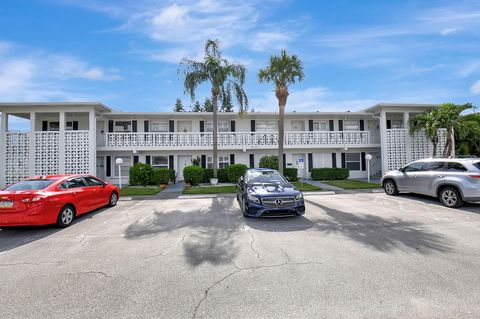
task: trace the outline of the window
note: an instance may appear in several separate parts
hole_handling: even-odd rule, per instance
[[[454,162],[449,162],[447,165],[447,171],[467,171],[467,170],[462,164]]]
[[[361,155],[360,153],[346,153],[345,156],[345,166],[350,170],[359,170],[361,169],[360,165],[361,165],[360,161]]]
[[[56,179],[43,179],[41,180],[29,180],[17,183],[5,189],[7,191],[14,191],[33,190],[40,190],[45,188],[50,185],[54,182],[58,180]]]
[[[230,123],[225,121],[220,121],[217,123],[218,127],[218,132],[229,132],[230,130]],[[206,132],[213,132],[213,122],[207,122],[205,128]]]
[[[404,167],[403,171],[406,172],[412,172],[423,171],[423,166],[424,168],[425,163],[421,162],[417,162],[410,164],[405,167]]]
[[[49,131],[59,131],[59,122],[49,122]]]
[[[127,177],[129,174],[130,167],[133,165],[132,162],[132,157],[130,156],[118,156],[114,158],[113,159],[113,164],[112,168],[116,177],[118,177],[118,165],[116,165],[116,159],[120,158],[123,160],[123,164],[121,166],[121,173],[122,177]]]
[[[230,160],[229,155],[220,155],[219,158],[218,162],[219,168],[225,168],[230,164]],[[212,169],[213,167],[213,157],[211,156],[207,156],[206,161],[207,161],[206,166],[206,168]]]
[[[168,156],[152,156],[152,167],[159,168],[168,168]]]
[[[426,163],[424,170],[427,171],[440,171],[444,169],[445,162],[437,161],[432,162]]]
[[[67,121],[66,124],[65,129],[68,130],[73,130],[73,122],[71,121]]]
[[[169,130],[168,122],[152,122],[151,125],[151,131],[154,132],[168,132]]]
[[[328,131],[329,129],[327,121],[314,121],[313,124],[313,130],[316,131]]]
[[[476,162],[472,164],[477,168],[480,169],[480,162]]]
[[[344,123],[344,130],[347,131],[358,131],[359,129],[359,122],[356,120],[345,120]]]
[[[130,121],[115,121],[115,129],[114,127],[115,132],[131,132],[132,122]]]
[[[259,132],[276,132],[278,129],[278,121],[256,121],[256,131]]]
[[[62,189],[69,189],[76,188],[85,187],[85,184],[82,178],[80,177],[76,177],[71,179],[70,179],[61,184],[59,188]]]
[[[86,182],[88,186],[103,186],[104,184],[105,183],[93,177],[89,176],[85,176],[84,179]]]
[[[403,128],[403,121],[401,120],[391,120],[391,128],[394,129],[399,129]]]

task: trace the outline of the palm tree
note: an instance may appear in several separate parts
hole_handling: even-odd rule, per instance
[[[304,77],[303,66],[297,55],[288,55],[286,51],[282,49],[280,56],[274,55],[270,57],[269,65],[265,69],[261,69],[258,74],[258,79],[260,83],[267,82],[273,82],[275,86],[275,93],[278,100],[279,109],[278,138],[278,165],[279,170],[283,175],[283,169],[284,163],[283,159],[284,135],[284,127],[285,109],[289,92],[288,90],[289,86],[297,81],[302,81]]]
[[[439,109],[431,109],[422,113],[418,114],[410,119],[410,134],[414,134],[416,132],[420,130],[425,130],[425,134],[430,141],[433,145],[433,152],[432,157],[435,157],[438,143],[439,140],[438,131],[441,128],[439,118]]]
[[[460,137],[464,138],[471,133],[479,133],[475,123],[467,119],[460,114],[464,111],[475,107],[470,102],[462,105],[456,105],[452,103],[444,103],[438,107],[419,114],[412,118],[410,122],[410,132],[411,134],[424,128],[427,138],[429,138],[433,145],[433,152],[432,156],[435,157],[439,139],[438,132],[439,129],[446,129],[446,141],[444,147],[442,156],[446,157],[452,154],[454,142],[454,134]]]
[[[204,52],[205,53],[203,61],[196,61],[185,58],[181,60],[179,72],[184,75],[184,92],[189,94],[192,100],[195,100],[195,95],[197,87],[205,82],[211,85],[211,100],[213,107],[213,177],[217,178],[218,155],[217,146],[217,124],[218,100],[223,101],[227,95],[233,92],[239,108],[239,112],[242,113],[246,111],[248,107],[248,100],[243,87],[245,80],[246,69],[243,65],[230,62],[222,57],[218,40],[212,40],[210,39],[206,41]]]

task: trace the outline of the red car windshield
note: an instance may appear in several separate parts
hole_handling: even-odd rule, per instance
[[[33,190],[41,190],[45,188],[53,183],[59,179],[42,179],[40,180],[29,180],[17,183],[3,190],[8,191],[14,191]]]

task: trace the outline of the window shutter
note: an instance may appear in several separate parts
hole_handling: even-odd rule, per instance
[[[345,153],[341,153],[341,167],[344,168],[346,167],[346,161],[345,157],[346,159]]]
[[[343,120],[339,120],[338,122],[339,126],[339,131],[343,131]]]
[[[114,130],[114,122],[113,120],[109,120],[108,123],[108,132],[112,133]]]
[[[146,164],[151,165],[151,156],[148,156],[147,154],[146,159]]]
[[[313,120],[309,120],[308,124],[309,122],[309,131],[313,131]]]
[[[150,121],[146,120],[144,122],[144,132],[149,132],[149,122]]]
[[[235,120],[231,120],[231,132],[235,132],[236,130],[236,125]]]
[[[391,129],[391,120],[387,120],[387,129]]]
[[[308,153],[308,171],[311,172],[313,168],[313,153]]]
[[[134,165],[139,162],[139,156],[135,155],[133,157],[133,163]]]
[[[254,168],[255,164],[254,159],[254,154],[249,154],[249,160],[250,168]]]
[[[332,157],[332,168],[336,168],[337,166],[337,164],[336,153],[332,153],[331,155]]]
[[[106,176],[109,177],[111,176],[111,156],[106,156]]]
[[[74,130],[78,130],[78,121],[73,121],[73,125],[72,129]]]
[[[169,155],[169,169],[173,170],[174,168],[174,157],[173,155]]]
[[[364,124],[364,120],[360,120],[359,123],[360,131],[364,131],[365,129]]]
[[[329,120],[329,129],[330,131],[334,131],[334,120]]]
[[[174,120],[169,120],[169,132],[175,132],[175,129]]]
[[[256,127],[255,120],[251,120],[251,132],[255,132],[256,131]]]
[[[206,167],[206,155],[201,155],[201,167],[205,169]]]
[[[205,132],[205,123],[202,119],[200,122],[200,132]]]
[[[132,132],[137,132],[138,128],[137,127],[137,120],[133,120],[132,123]]]
[[[42,131],[47,131],[48,129],[48,121],[42,121]]]
[[[365,152],[361,152],[361,167],[362,171],[366,171],[366,163],[365,154],[366,156]]]
[[[284,152],[283,157],[283,167],[285,170],[286,166],[286,155]]]
[[[230,164],[235,164],[235,154],[230,154]]]

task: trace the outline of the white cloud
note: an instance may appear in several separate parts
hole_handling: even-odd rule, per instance
[[[21,50],[19,47],[9,45],[9,50],[0,51],[0,99],[3,101],[39,101],[56,99],[69,100],[87,99],[88,94],[80,93],[81,89],[71,86],[70,80],[106,81],[121,79],[118,70],[113,68],[107,69],[91,65],[75,57],[64,55],[52,54],[34,50],[30,48]]]
[[[473,84],[470,88],[470,92],[475,95],[479,95],[480,93],[480,80],[479,80],[474,83]]]

